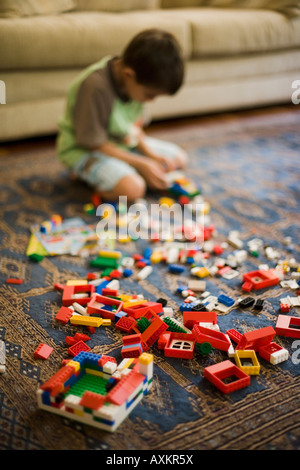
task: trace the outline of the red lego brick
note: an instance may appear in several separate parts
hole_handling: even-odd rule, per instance
[[[64,385],[67,380],[74,374],[74,368],[67,365],[63,366],[58,372],[42,385],[41,388],[43,390],[49,391],[51,395],[52,396],[54,396],[58,393],[62,392],[64,389]]]
[[[225,361],[221,362],[205,368],[204,371],[204,377],[208,380],[214,385],[222,392],[226,394],[230,393],[250,385],[250,376],[243,371],[229,360]],[[230,379],[234,379],[230,381]]]
[[[83,395],[79,404],[84,407],[91,409],[97,410],[98,409],[105,403],[106,399],[105,395],[101,395],[91,391],[85,391]]]
[[[34,358],[41,359],[48,359],[54,348],[43,343],[40,343],[40,344],[36,349],[34,352]]]
[[[91,350],[91,349],[86,343],[82,341],[78,341],[78,342],[69,348],[68,351],[69,354],[74,357],[82,351],[87,352]]]
[[[70,347],[71,346],[77,343],[78,341],[73,338],[75,337],[68,336],[67,335],[65,339],[66,345],[67,343]]]
[[[279,345],[273,342],[272,342],[268,344],[260,348],[259,348],[258,352],[260,356],[264,358],[265,360],[270,361],[271,355],[276,352],[281,351],[283,351],[284,348],[283,348]]]
[[[271,342],[274,337],[276,333],[272,326],[268,326],[263,328],[251,331],[243,334],[236,348],[238,350],[251,349],[257,352],[259,348]]]
[[[23,279],[11,278],[7,278],[6,281],[7,284],[21,284],[23,283]]]
[[[120,279],[122,276],[122,272],[117,269],[112,270],[109,274],[109,277],[113,279]]]
[[[290,311],[290,306],[289,304],[285,304],[281,303],[280,306],[280,311],[283,313],[289,313]]]
[[[133,317],[129,317],[123,316],[115,323],[115,327],[120,330],[127,333],[130,333],[137,324],[137,322]]]
[[[123,302],[117,299],[98,294],[94,294],[92,298],[87,305],[86,310],[88,314],[93,314],[93,315],[97,314],[106,319],[110,319],[114,322],[115,314],[120,312],[122,310]],[[115,307],[114,311],[105,309],[106,305],[109,308]]]
[[[161,303],[156,302],[152,302],[148,301],[150,302],[142,302],[141,304],[123,308],[123,311],[129,315],[127,316],[132,316],[136,319],[140,318],[140,317],[145,315],[150,311],[154,312],[155,313],[161,313],[163,309]]]
[[[295,317],[283,315],[279,315],[277,321],[275,328],[276,332],[277,335],[290,337],[295,338],[300,338],[300,319],[299,317]]]
[[[138,334],[126,335],[128,336],[123,336],[122,340],[124,345],[136,344],[140,342],[141,342],[142,338],[142,334],[140,333],[136,333]]]
[[[90,340],[91,338],[87,335],[83,333],[77,332],[76,332],[74,336],[74,338],[76,341],[80,341],[81,340],[85,342]]]
[[[64,286],[62,298],[62,301],[63,305],[67,307],[71,305],[75,302],[80,304],[81,305],[86,305],[90,302],[91,298],[95,292],[95,286],[92,284],[86,284],[88,285],[68,286]],[[72,297],[74,296],[83,293],[83,297]]]
[[[105,363],[109,362],[113,362],[113,363],[117,364],[117,362],[115,358],[107,355],[102,355],[100,359],[98,361],[98,365],[99,367],[103,367]]]
[[[197,343],[209,342],[212,347],[225,351],[229,351],[228,350],[231,344],[226,335],[223,333],[195,324],[192,330],[192,332],[194,335]]]
[[[63,284],[59,283],[55,283],[54,285],[54,289],[56,290],[63,291],[65,286]]]
[[[133,344],[126,346],[128,345],[122,347],[121,352],[122,358],[130,358],[139,357],[144,351],[144,350],[141,343],[136,343],[138,344]]]
[[[155,312],[151,310],[145,315],[146,318],[151,321],[151,323],[142,334],[142,340],[147,346],[148,349],[152,346],[162,333],[168,329],[168,325],[165,323],[163,321]]]
[[[213,311],[183,311],[183,323],[187,328],[192,329],[194,324],[203,323],[210,323],[217,324],[217,313]]]
[[[73,311],[67,307],[63,307],[65,306],[61,307],[57,314],[56,313],[55,319],[60,322],[64,324],[67,324],[73,313]]]
[[[258,270],[250,272],[244,274],[243,276],[243,280],[244,282],[248,282],[252,284],[252,289],[261,289],[272,286],[278,284],[279,280],[279,278],[275,271],[276,270]]]
[[[124,376],[110,391],[106,396],[106,400],[111,403],[118,405],[122,405],[145,379],[145,376],[134,370]]]
[[[234,329],[230,329],[226,331],[226,333],[230,338],[230,339],[236,343],[239,343],[243,335],[236,330]]]
[[[103,288],[101,294],[101,295],[106,296],[111,296],[115,297],[118,296],[118,290],[114,289],[107,288]]]

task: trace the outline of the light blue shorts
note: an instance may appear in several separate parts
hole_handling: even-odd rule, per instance
[[[103,191],[109,191],[113,189],[123,177],[137,173],[137,171],[131,166],[123,161],[106,155],[98,151],[94,151],[84,156],[75,166],[72,170],[78,178],[84,181],[96,190]],[[145,141],[148,147],[154,152],[158,154],[169,158],[174,159],[184,152],[179,146],[173,143],[150,137],[146,137]],[[133,150],[130,150],[134,153],[137,153]]]

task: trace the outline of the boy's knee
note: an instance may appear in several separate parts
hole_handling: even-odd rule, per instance
[[[141,198],[145,195],[146,189],[146,183],[144,179],[138,174],[133,174],[124,177],[118,184],[115,189],[117,196],[126,196],[129,201],[133,201],[136,199]]]

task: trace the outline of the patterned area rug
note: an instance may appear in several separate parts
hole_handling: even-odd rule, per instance
[[[294,338],[276,336],[275,341],[289,351],[290,359],[275,366],[262,359],[260,375],[251,377],[251,385],[226,396],[204,378],[204,367],[227,359],[227,354],[215,349],[207,356],[196,356],[190,360],[168,358],[154,345],[151,351],[154,355],[154,382],[151,390],[113,434],[50,414],[37,408],[36,395],[37,386],[53,375],[68,356],[65,337],[76,333],[76,326],[57,324],[55,316],[61,304],[61,295],[53,289],[54,283],[85,276],[90,270],[86,258],[66,256],[46,257],[39,263],[32,262],[26,255],[30,227],[58,213],[67,218],[77,216],[90,219],[83,211],[83,205],[90,201],[91,193],[87,187],[70,179],[56,159],[53,141],[42,141],[35,146],[25,144],[12,151],[9,145],[1,148],[0,165],[1,184],[0,203],[0,257],[1,294],[0,338],[6,343],[6,373],[0,375],[0,450],[142,450],[245,450],[300,449],[299,409],[300,365]],[[282,260],[294,258],[299,262],[300,196],[299,185],[300,127],[300,112],[280,109],[273,112],[245,113],[239,116],[229,115],[225,119],[198,120],[182,127],[177,121],[175,130],[170,126],[151,129],[152,135],[175,141],[189,152],[190,162],[187,174],[201,187],[204,198],[211,206],[210,217],[217,230],[216,241],[225,241],[230,230],[237,230],[246,248],[248,240],[256,237],[279,252]],[[270,325],[274,327],[279,313],[280,298],[299,292],[277,286],[255,292],[255,297],[264,300],[263,311],[234,308],[224,314],[218,312],[218,323],[223,333],[232,327],[242,333]],[[121,288],[126,293],[142,293],[149,301],[164,297],[180,319],[182,298],[176,293],[177,281],[190,277],[188,266],[185,274],[180,276],[169,273],[165,264],[158,264],[146,280],[137,282],[134,278],[121,279]],[[241,296],[242,273],[255,270],[261,264],[268,263],[271,268],[278,262],[267,260],[263,249],[258,257],[250,256],[240,268],[240,276],[229,281],[219,277],[206,277],[207,289],[214,295],[225,294],[236,300]],[[112,327],[94,333],[89,344],[93,352],[112,355],[120,362],[121,357],[122,333]],[[41,341],[55,348],[49,359],[44,361],[33,358],[33,351]],[[122,246],[122,251],[130,255],[140,248],[132,242]],[[22,285],[6,285],[8,276],[25,279]],[[292,316],[300,316],[299,306],[291,310]]]

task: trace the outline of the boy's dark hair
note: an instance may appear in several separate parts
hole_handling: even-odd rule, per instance
[[[134,37],[125,49],[122,56],[124,64],[133,69],[136,75],[136,79],[139,84],[159,89],[170,95],[175,94],[182,85],[184,74],[184,63],[180,46],[173,35],[165,31],[157,29],[149,29],[140,33]]]

